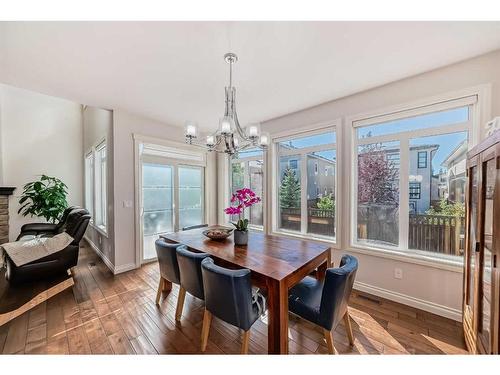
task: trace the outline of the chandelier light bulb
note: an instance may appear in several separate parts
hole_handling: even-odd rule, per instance
[[[188,137],[192,138],[196,138],[197,136],[197,127],[196,123],[192,122],[187,122],[185,128],[185,135]]]
[[[248,131],[248,136],[251,138],[255,138],[259,136],[259,130],[257,125],[250,125]]]
[[[215,137],[212,135],[210,135],[206,137],[206,145],[210,147],[211,147],[215,145]]]
[[[266,134],[262,134],[260,137],[260,145],[266,147],[269,145],[269,136]]]
[[[227,135],[232,133],[231,126],[231,122],[229,117],[226,116],[222,118],[220,122],[220,130],[221,134]]]

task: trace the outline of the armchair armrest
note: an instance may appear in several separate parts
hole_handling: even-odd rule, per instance
[[[56,224],[50,223],[27,223],[29,224],[24,224],[21,228],[21,232],[33,231],[36,232],[51,232],[55,230],[56,226]]]

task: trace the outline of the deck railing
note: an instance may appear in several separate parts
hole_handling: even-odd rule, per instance
[[[452,255],[463,255],[465,246],[464,241],[465,217],[434,215],[425,215],[411,214],[409,218],[408,247],[413,249]],[[397,245],[399,240],[398,221],[398,210],[393,207],[378,207],[374,210],[361,207],[358,213],[358,238],[380,244]],[[314,208],[308,208],[307,219],[307,233],[331,237],[335,236],[335,210],[326,210]],[[282,208],[280,212],[280,228],[299,232],[301,228],[301,208]]]

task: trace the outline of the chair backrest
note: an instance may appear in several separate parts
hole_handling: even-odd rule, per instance
[[[201,224],[199,225],[187,226],[182,228],[182,231],[185,231],[195,229],[206,227],[208,227],[208,224]]]
[[[355,277],[358,266],[358,262],[356,258],[350,255],[344,255],[341,260],[339,268],[331,268],[326,270],[325,280],[322,295],[320,309],[320,320],[323,326],[329,329],[336,326],[338,322],[342,319],[347,310],[347,304],[352,290]]]
[[[175,284],[180,284],[180,276],[179,267],[177,259],[177,255],[176,250],[180,247],[186,248],[186,246],[181,244],[175,243],[168,243],[162,239],[158,239],[155,241],[155,245],[161,276],[164,278]]]
[[[215,265],[211,258],[207,258],[202,261],[202,272],[205,296],[205,305],[207,310],[217,317],[225,321],[246,331],[250,328],[258,315],[257,308],[254,309],[252,298],[251,272],[247,269],[231,270]]]
[[[55,227],[55,232],[59,232],[59,230],[65,223],[69,214],[72,210],[82,208],[79,206],[68,206],[64,211]]]
[[[89,222],[91,216],[87,210],[82,208],[78,208],[73,210],[69,213],[65,222],[58,231],[59,234],[64,231],[74,238],[72,245],[78,245],[85,232]]]
[[[209,257],[209,254],[203,253],[197,253],[190,251],[185,247],[178,247],[176,250],[180,274],[180,285],[188,292],[192,295],[200,299],[204,300],[204,290],[201,269],[201,263],[205,258]]]

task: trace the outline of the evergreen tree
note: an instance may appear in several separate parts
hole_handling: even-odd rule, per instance
[[[301,189],[299,181],[296,177],[295,173],[292,169],[288,167],[285,171],[282,179],[279,193],[280,195],[280,206],[283,208],[300,208],[300,203]]]

